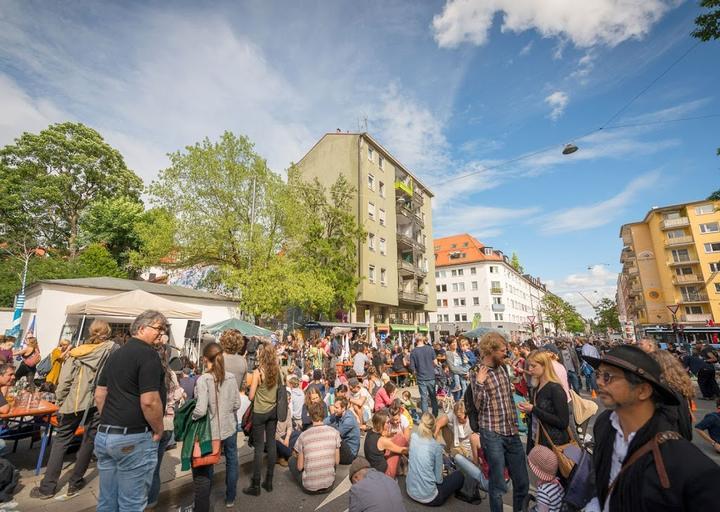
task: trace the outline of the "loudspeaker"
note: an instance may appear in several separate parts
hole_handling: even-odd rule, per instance
[[[185,332],[184,337],[186,339],[197,339],[198,337],[200,325],[200,321],[192,320],[188,320],[187,323]]]

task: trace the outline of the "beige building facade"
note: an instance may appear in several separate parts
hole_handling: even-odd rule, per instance
[[[351,321],[368,323],[381,331],[390,329],[427,331],[429,324],[429,312],[436,310],[431,203],[432,193],[413,174],[367,133],[346,133],[338,132],[325,134],[296,165],[303,180],[317,179],[329,188],[341,174],[357,189],[352,211],[367,232],[367,237],[358,249],[358,275],[360,279],[355,310],[351,312]]]

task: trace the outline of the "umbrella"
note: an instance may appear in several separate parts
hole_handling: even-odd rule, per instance
[[[269,337],[272,333],[271,331],[257,326],[251,323],[235,318],[231,318],[205,327],[204,326],[203,331],[216,335],[227,330],[234,329],[240,331],[243,335],[252,336]]]
[[[485,334],[489,332],[496,332],[500,334],[507,339],[509,338],[508,334],[505,330],[500,329],[485,327],[477,327],[473,329],[465,332],[462,335],[468,338],[480,338]]]

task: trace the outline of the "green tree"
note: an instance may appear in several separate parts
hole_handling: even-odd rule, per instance
[[[700,6],[709,10],[710,12],[704,13],[698,16],[695,21],[696,25],[696,29],[691,33],[695,37],[706,42],[711,40],[720,38],[720,0],[700,0]]]
[[[127,277],[127,273],[122,270],[108,249],[100,244],[91,244],[79,253],[78,257],[71,261],[71,271],[74,277],[118,277],[123,278]]]
[[[519,258],[516,252],[512,253],[511,261],[511,265],[518,273],[522,274],[524,273],[524,269],[520,262]]]
[[[0,232],[7,243],[24,242],[67,250],[72,258],[78,253],[78,238],[81,214],[95,201],[119,195],[137,198],[142,187],[142,180],[126,166],[121,154],[105,142],[98,132],[82,124],[67,122],[50,126],[38,134],[24,133],[13,144],[0,148]]]
[[[596,326],[600,331],[605,332],[609,329],[617,332],[621,329],[618,313],[617,306],[614,300],[608,298],[604,298],[595,306],[596,320]]]
[[[175,243],[176,223],[175,218],[170,212],[163,208],[151,208],[143,213],[134,225],[134,232],[138,239],[138,247],[129,251],[129,265],[131,269],[140,269],[156,265],[163,264],[172,266],[177,247]]]
[[[567,303],[558,296],[550,293],[547,293],[541,301],[540,310],[544,319],[552,324],[556,333],[560,331],[563,328],[567,313]]]
[[[128,266],[130,253],[140,251],[142,240],[137,228],[144,217],[144,206],[141,202],[133,198],[119,196],[100,200],[90,205],[88,209],[82,215],[80,223],[80,240],[83,245],[94,243],[102,244],[110,253],[120,267],[124,268]]]

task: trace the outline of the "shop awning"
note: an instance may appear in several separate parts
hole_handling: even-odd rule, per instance
[[[400,324],[391,324],[390,327],[393,330],[397,331],[414,332],[416,331],[416,326],[412,325]]]
[[[428,327],[423,325],[417,327],[418,331],[423,332],[428,332]]]

